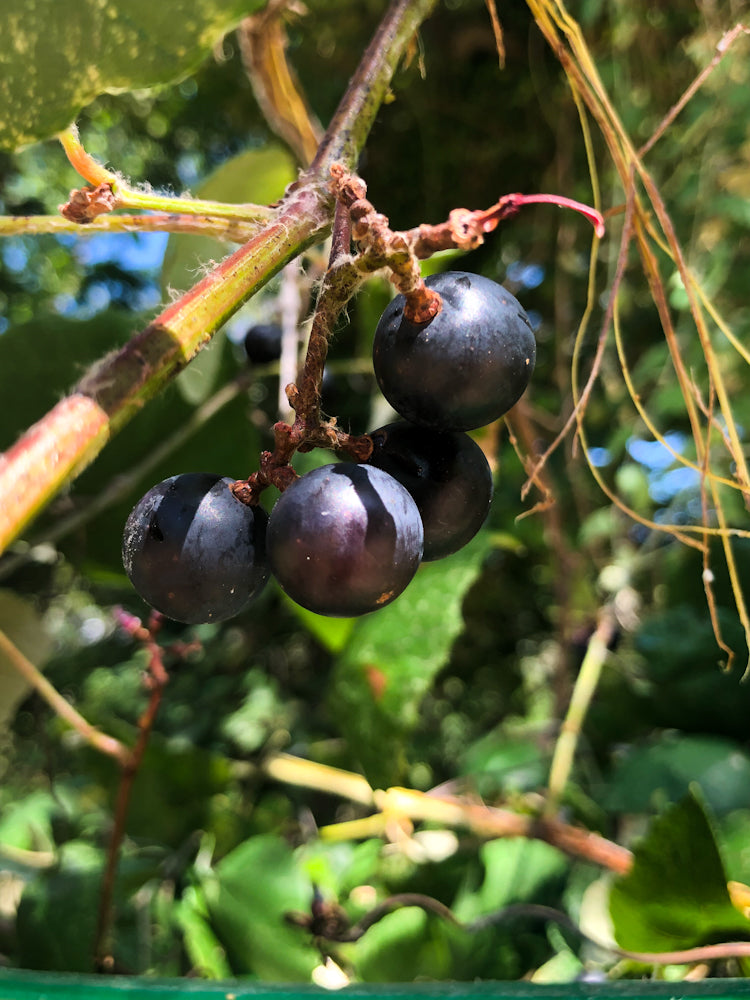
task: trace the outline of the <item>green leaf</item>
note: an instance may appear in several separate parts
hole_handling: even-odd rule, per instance
[[[392,604],[358,622],[347,648],[336,663],[332,699],[333,710],[372,784],[381,787],[397,783],[403,773],[406,742],[410,733],[417,726],[419,707],[435,676],[446,661],[452,645],[463,626],[461,609],[464,596],[479,574],[490,543],[486,533],[482,531],[468,546],[447,559],[424,564],[403,595]]]
[[[52,653],[52,641],[44,629],[42,617],[31,602],[7,590],[1,590],[0,595],[0,629],[37,668],[41,667]],[[31,686],[16,669],[8,656],[0,649],[0,730],[4,729],[19,705],[31,691]]]
[[[352,950],[353,959],[358,977],[367,982],[408,982],[421,978],[433,980],[454,978],[453,964],[455,944],[462,936],[462,932],[437,916],[429,914],[417,907],[405,907],[387,915],[371,927]]]
[[[195,197],[234,204],[249,203],[268,205],[282,197],[285,189],[297,176],[294,160],[290,153],[281,146],[271,144],[261,148],[245,150],[221,164],[194,192]],[[230,252],[231,244],[211,237],[194,235],[172,234],[168,241],[162,266],[161,283],[165,294],[171,290],[185,291],[194,285],[212,261],[219,261]]]
[[[59,803],[51,793],[45,790],[38,789],[27,794],[25,798],[15,801],[4,802],[0,822],[0,843],[25,850],[33,850],[41,845],[50,850],[53,844],[52,825],[52,818],[59,808]]]
[[[539,901],[548,885],[561,881],[569,869],[569,862],[559,850],[543,842],[518,838],[492,840],[481,847],[480,856],[485,872],[483,882],[477,891],[463,890],[452,907],[458,918],[464,922],[469,922],[477,917],[493,913],[512,903]]]
[[[202,885],[212,926],[225,949],[234,974],[252,974],[269,981],[309,981],[313,969],[320,961],[304,932],[287,924],[285,920],[286,911],[309,911],[312,894],[311,883],[295,863],[292,852],[280,838],[270,835],[251,838],[238,846],[217,865],[214,872],[203,877]]]
[[[18,907],[17,926],[20,965],[25,968],[90,973],[98,916],[98,909],[104,865],[104,852],[82,841],[71,841],[61,848],[58,863],[26,886]],[[132,902],[133,892],[155,875],[158,869],[155,860],[131,855],[120,859],[115,892],[115,925],[116,958],[133,971],[143,971],[147,945],[143,940],[144,924]]]
[[[750,922],[732,905],[727,886],[727,878],[711,824],[705,811],[695,795],[691,794],[680,803],[669,808],[653,821],[645,837],[635,849],[633,866],[630,872],[613,885],[610,896],[610,910],[617,943],[628,950],[649,952],[677,950],[717,941],[750,938]]]
[[[231,977],[232,971],[226,959],[225,952],[210,925],[207,909],[203,895],[197,887],[189,886],[175,908],[175,919],[182,930],[185,948],[194,972],[203,977],[211,979],[227,979]]]
[[[222,164],[195,192],[197,197],[234,204],[247,202],[265,205],[272,203],[282,197],[285,189],[297,176],[293,156],[281,146],[270,145],[263,148],[246,150]],[[211,237],[192,235],[172,235],[168,242],[162,267],[161,283],[165,296],[172,291],[186,291],[202,276],[213,263],[221,260],[231,251],[231,245]],[[214,343],[201,353],[177,379],[177,384],[185,399],[192,404],[202,402],[215,387],[218,377],[221,352],[216,337]]]
[[[106,0],[20,0],[0,5],[0,36],[6,41],[0,49],[0,142],[3,148],[10,149],[52,136],[68,126],[82,109],[101,93],[112,93],[160,86],[180,79],[194,71],[219,40],[246,15],[262,6],[262,0],[159,0]]]
[[[534,739],[513,736],[501,728],[481,738],[466,749],[461,761],[461,773],[472,776],[478,792],[483,798],[491,797],[500,793],[506,796],[513,793],[533,791],[544,784],[549,768],[549,752]]]

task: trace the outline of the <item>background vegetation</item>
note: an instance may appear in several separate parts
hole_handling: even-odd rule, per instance
[[[378,117],[359,163],[371,199],[397,229],[443,220],[454,207],[485,208],[510,191],[553,191],[601,206],[609,227],[599,243],[584,218],[544,205],[526,208],[470,255],[448,253],[425,264],[478,271],[506,284],[535,320],[539,356],[532,386],[508,419],[476,435],[495,470],[496,496],[485,530],[460,554],[422,568],[407,592],[389,608],[358,621],[319,618],[292,605],[273,585],[241,616],[223,625],[161,625],[157,658],[169,675],[125,816],[116,805],[128,771],[69,726],[19,675],[13,648],[0,648],[0,954],[5,965],[27,968],[309,981],[516,978],[563,982],[579,977],[746,975],[750,936],[750,771],[747,618],[747,392],[750,99],[748,41],[739,31],[717,57],[718,40],[747,14],[745,3],[613,1],[502,6],[503,65],[488,10],[480,0],[443,0],[425,21]],[[239,343],[252,322],[278,320],[296,299],[303,329],[327,251],[314,245],[229,320],[206,351],[139,413],[0,557],[0,630],[91,725],[131,747],[145,730],[155,647],[130,622],[149,613],[127,582],[120,559],[121,526],[139,495],[165,476],[191,470],[247,477],[278,418],[278,366],[248,368]],[[15,224],[0,245],[0,449],[46,413],[94,361],[121,345],[228,250],[202,236],[131,233],[34,234]],[[143,52],[144,77],[104,78],[98,86],[135,92],[81,96],[78,123],[85,149],[136,183],[230,201],[274,202],[300,165],[262,115],[234,32],[185,63],[150,77],[145,70],[164,61]],[[288,50],[314,123],[330,121],[384,5],[333,1],[284,16]],[[390,292],[376,277],[351,304],[331,349],[324,409],[359,434],[387,420],[367,360],[374,327]],[[53,215],[79,180],[57,142],[29,142],[65,125],[65,118],[33,128],[31,112],[0,153],[0,208],[5,216]],[[713,69],[651,149],[635,154],[705,68]],[[21,22],[12,38],[35,38],[41,67],[44,32]],[[114,840],[124,829],[116,880],[107,879]],[[297,456],[300,471],[328,455]],[[576,412],[592,368],[597,376]],[[234,4],[235,23],[252,5]]]

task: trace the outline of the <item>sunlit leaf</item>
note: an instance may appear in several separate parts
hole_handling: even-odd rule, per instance
[[[105,4],[92,0],[20,0],[0,6],[0,36],[5,40],[0,50],[0,145],[8,149],[49,137],[65,128],[98,94],[150,88],[180,79],[195,69],[221,37],[247,14],[261,7],[261,0],[197,0],[188,4],[180,0],[110,0]]]
[[[636,951],[667,951],[688,948],[712,941],[750,939],[750,922],[732,904],[727,887],[727,878],[712,827],[704,809],[693,794],[672,806],[652,822],[646,835],[635,848],[633,868],[613,885],[610,897],[610,910],[617,942],[621,947]]]
[[[468,546],[447,559],[424,564],[402,596],[385,608],[359,622],[346,649],[338,660],[334,677],[332,700],[337,717],[355,752],[363,764],[369,780],[376,785],[396,783],[403,772],[405,741],[417,723],[420,703],[446,658],[463,625],[461,610],[463,598],[478,576],[490,543],[485,533],[481,533]]]

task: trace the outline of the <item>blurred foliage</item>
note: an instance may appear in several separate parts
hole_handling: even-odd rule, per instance
[[[727,673],[707,608],[703,557],[658,526],[698,526],[704,518],[700,476],[679,460],[699,458],[648,282],[633,254],[619,291],[621,353],[610,339],[586,413],[587,455],[567,437],[542,473],[554,505],[535,490],[519,499],[528,470],[520,456],[542,454],[571,411],[571,365],[590,275],[588,223],[546,206],[533,206],[511,221],[459,265],[503,281],[534,318],[539,347],[533,384],[511,421],[476,433],[495,471],[495,500],[484,532],[462,553],[422,568],[402,599],[357,623],[323,618],[296,609],[273,585],[243,615],[221,626],[163,625],[160,643],[198,642],[183,658],[165,652],[170,678],[135,788],[115,892],[114,960],[123,973],[320,981],[329,958],[354,981],[641,976],[645,970],[536,915],[532,903],[556,909],[629,949],[677,948],[750,935],[747,919],[729,896],[727,878],[750,883],[750,686],[739,682],[747,646],[720,544],[710,546],[717,621],[738,665]],[[157,480],[188,470],[247,476],[277,421],[278,366],[248,368],[238,345],[249,324],[278,320],[286,305],[277,279],[230,321],[200,361],[134,419],[0,561],[0,625],[90,723],[132,745],[148,696],[143,680],[148,655],[117,628],[114,607],[146,615],[119,561],[122,524],[136,499]],[[591,177],[578,114],[559,64],[522,3],[502,8],[505,68],[501,68],[483,0],[444,0],[427,21],[378,118],[360,165],[372,201],[398,228],[443,220],[453,207],[486,208],[505,192],[550,190],[591,202]],[[117,769],[72,734],[0,661],[0,963],[61,971],[90,969],[101,878],[118,784]],[[0,244],[0,449],[41,416],[95,360],[122,343],[222,247],[196,248],[196,237],[82,234],[80,238],[14,235]],[[166,88],[100,96],[77,119],[86,149],[134,182],[228,199],[276,198],[294,174],[256,104],[232,33],[193,72]],[[747,293],[750,89],[746,39],[739,39],[646,158],[694,273],[741,345],[750,339]],[[398,784],[534,814],[539,809],[562,720],[592,633],[605,606],[618,622],[562,804],[564,818],[635,849],[634,868],[619,880],[538,840],[483,838],[477,831],[380,815],[341,791],[339,771],[321,770],[309,787],[275,779],[267,766],[282,750],[312,763],[366,775],[375,789]],[[584,0],[575,10],[603,83],[635,144],[643,143],[713,54],[720,35],[747,14],[747,4]],[[381,13],[382,3],[330,0],[288,20],[288,53],[316,116],[328,122]],[[324,409],[358,433],[389,419],[368,367],[372,332],[390,291],[375,278],[351,306],[331,348]],[[0,211],[6,214],[54,213],[78,179],[54,142],[0,154]],[[284,915],[337,906],[351,925],[395,893],[420,894],[451,908],[462,927],[416,905],[391,911],[354,942],[321,942]],[[591,331],[601,323],[614,270],[625,197],[598,131],[590,142],[611,230],[592,265],[597,290]],[[681,358],[708,403],[711,391],[703,352],[674,263],[659,252]],[[714,324],[710,330],[746,450],[750,416],[745,361]],[[305,310],[324,255],[318,247],[291,279]],[[669,448],[641,420],[622,374],[625,362],[640,401]],[[723,489],[731,524],[748,529],[742,497]],[[750,595],[746,538],[733,541],[740,581]],[[585,373],[595,352],[595,333],[588,332],[577,361]],[[731,462],[716,449],[716,471],[731,477]],[[455,266],[455,253],[427,262],[430,269]],[[630,506],[643,521],[630,519],[611,495]],[[718,962],[715,974],[748,970]]]

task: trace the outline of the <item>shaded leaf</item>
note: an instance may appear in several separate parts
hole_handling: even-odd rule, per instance
[[[618,812],[646,812],[667,802],[676,802],[686,795],[692,782],[699,786],[707,804],[713,813],[723,813],[747,804],[750,784],[750,757],[731,741],[710,737],[666,734],[655,745],[635,748],[616,764],[608,786],[605,802],[607,808]]]
[[[194,972],[205,978],[214,979],[228,979],[231,975],[231,969],[227,962],[224,950],[212,929],[208,917],[208,912],[202,892],[196,887],[190,885],[175,908],[175,918],[182,931],[184,944]]]
[[[72,841],[61,848],[58,864],[40,875],[26,886],[18,908],[17,923],[20,965],[26,968],[78,972],[91,972],[104,860],[104,852],[81,841]],[[133,971],[142,971],[146,949],[142,940],[144,925],[131,901],[132,892],[157,873],[156,863],[149,858],[125,857],[120,860],[115,892],[116,934],[116,958]]]
[[[498,839],[484,844],[480,850],[480,857],[484,867],[484,879],[476,891],[462,891],[454,905],[454,912],[465,923],[478,917],[493,913],[512,903],[540,901],[547,887],[563,878],[568,870],[569,864],[563,853],[543,841],[516,839]]]
[[[352,950],[357,975],[365,982],[408,982],[420,978],[441,979],[454,978],[454,951],[458,940],[464,937],[463,933],[437,916],[425,913],[421,908],[406,907],[389,914],[372,926]]]
[[[77,321],[57,316],[48,316],[11,328],[0,337],[0,390],[4,404],[0,410],[0,449],[5,449],[31,424],[38,420],[72,387],[88,366],[112,349],[125,343],[138,329],[138,317],[121,310],[107,310],[88,320]]]
[[[100,94],[155,87],[180,79],[193,71],[222,36],[246,15],[262,6],[261,0],[197,0],[188,4],[180,0],[110,0],[105,4],[92,0],[21,0],[0,7],[0,35],[6,42],[0,49],[0,141],[6,150],[46,138],[67,127],[80,110]]]
[[[633,868],[613,885],[610,896],[610,910],[617,942],[621,947],[635,951],[667,951],[693,947],[704,943],[750,938],[750,922],[732,905],[727,886],[727,878],[709,819],[695,795],[691,794],[680,803],[669,808],[653,821],[645,837],[635,849]]]
[[[311,883],[295,863],[293,853],[279,837],[269,835],[255,837],[245,841],[222,859],[213,872],[203,877],[202,886],[212,927],[225,950],[234,974],[252,974],[271,981],[308,981],[319,959],[304,933],[285,922],[285,913],[289,911],[309,911],[312,894]]]
[[[262,148],[246,150],[223,163],[195,192],[197,197],[236,204],[246,202],[265,205],[280,199],[285,189],[297,176],[294,160],[290,153],[280,146],[270,145]],[[222,260],[233,248],[231,244],[206,236],[188,235],[171,235],[167,244],[162,268],[161,283],[166,296],[172,291],[185,291],[195,284],[213,263]],[[216,385],[221,357],[218,337],[176,379],[181,393],[188,402],[201,403]]]

